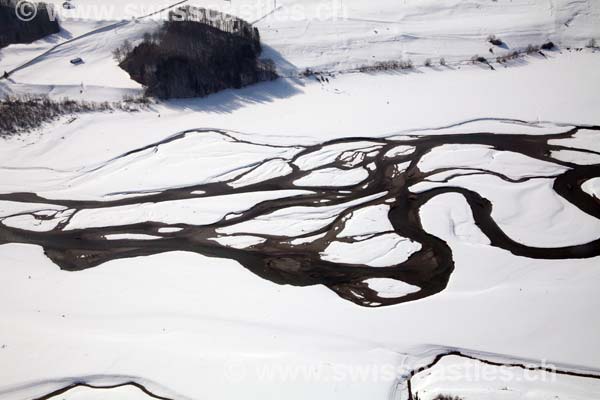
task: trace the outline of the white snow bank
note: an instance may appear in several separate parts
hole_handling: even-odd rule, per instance
[[[229,183],[230,186],[236,188],[258,183],[273,178],[287,175],[291,173],[292,169],[286,160],[280,159],[274,159],[265,162],[245,174],[233,182]]]
[[[372,205],[353,211],[351,216],[345,223],[344,229],[337,236],[341,238],[344,237],[361,236],[384,232],[393,230],[393,226],[389,220],[388,214],[391,206],[385,205]]]
[[[247,233],[280,235],[294,237],[315,231],[330,224],[336,218],[346,209],[359,205],[384,196],[387,193],[379,193],[336,205],[326,206],[297,206],[280,209],[268,214],[259,216],[251,220],[246,221],[223,228],[218,229],[217,232],[226,234],[237,233]]]
[[[582,190],[591,195],[599,199],[600,199],[600,177],[596,178],[593,178],[586,181],[582,184]]]
[[[107,194],[112,199],[133,194],[146,194],[170,188],[232,179],[250,169],[255,168],[232,185],[238,187],[252,183],[259,179],[286,173],[286,163],[280,160],[277,169],[273,161],[263,168],[258,165],[266,159],[276,157],[290,158],[297,150],[286,147],[272,147],[236,142],[214,131],[199,132],[187,132],[183,137],[161,144],[151,145],[131,153],[126,153],[135,149],[124,147],[128,143],[125,139],[117,149],[123,152],[108,159],[100,159],[98,154],[91,155],[89,159],[81,158],[90,151],[107,147],[105,134],[92,135],[82,138],[47,140],[37,143],[36,149],[27,150],[31,158],[27,161],[21,159],[19,167],[0,167],[0,191],[11,192],[33,192],[52,198],[107,200]],[[118,129],[122,132],[131,126],[125,120]]]
[[[158,236],[145,234],[125,233],[121,233],[123,234],[108,234],[104,236],[105,239],[110,240],[122,240],[126,239],[133,240],[148,240],[159,239],[162,237]]]
[[[17,214],[31,213],[44,210],[49,211],[61,211],[66,209],[66,207],[51,204],[35,203],[31,203],[11,201],[1,200],[0,203],[0,217],[4,217]]]
[[[59,223],[66,222],[68,218],[72,215],[73,210],[56,211],[48,210],[44,210],[40,211],[37,211],[31,214],[23,214],[7,217],[0,219],[0,223],[6,226],[38,232],[49,231],[57,227]]]
[[[320,253],[323,260],[330,261],[336,263],[361,264],[375,267],[390,267],[401,263],[407,260],[411,254],[421,249],[421,244],[400,236],[394,233],[390,233],[377,236],[352,243],[337,241],[332,241],[324,251]]]
[[[338,160],[345,161],[347,166],[353,166],[358,161],[364,159],[365,154],[375,150],[382,146],[376,142],[362,141],[351,141],[347,142],[337,143],[324,146],[320,149],[298,157],[294,162],[301,170],[311,170]]]
[[[172,233],[177,232],[182,230],[184,228],[170,227],[161,227],[163,228],[159,228],[158,231],[160,233]]]
[[[214,238],[210,239],[222,245],[238,249],[242,249],[250,247],[264,242],[266,239],[254,236],[242,235],[237,235],[233,236],[229,236]]]
[[[419,212],[423,228],[429,233],[442,239],[447,242],[458,241],[474,244],[490,244],[489,240],[475,224],[470,207],[464,198],[458,194],[449,193],[447,194],[439,195],[435,197],[422,206]]]
[[[516,367],[500,367],[486,364],[476,360],[471,360],[456,356],[447,356],[432,368],[416,374],[412,380],[412,386],[413,394],[418,392],[420,400],[432,400],[439,394],[458,396],[465,400],[478,400],[483,398],[491,400],[515,400],[519,399],[542,400],[551,399],[588,400],[595,397],[596,393],[600,392],[600,380],[586,378],[567,376],[545,371],[526,370]],[[552,369],[553,365],[544,365]],[[538,366],[532,363],[527,365]]]
[[[404,145],[398,145],[386,152],[384,156],[387,158],[392,158],[397,156],[401,156],[408,155],[414,152],[415,148],[414,146]]]
[[[537,176],[554,176],[566,171],[565,167],[551,163],[531,158],[521,154],[508,151],[499,151],[485,145],[468,145],[448,144],[437,147],[422,157],[418,164],[419,169],[426,172],[444,168],[475,168],[499,173],[514,179]]]
[[[559,150],[557,151],[551,151],[551,156],[555,159],[580,165],[585,165],[600,164],[600,154],[596,154],[592,153],[579,151],[575,150]]]
[[[315,170],[303,177],[294,181],[294,185],[299,186],[308,187],[331,186],[335,187],[355,185],[360,183],[368,177],[368,172],[363,168],[357,168],[350,169],[328,168]]]
[[[379,297],[386,298],[396,298],[412,293],[419,291],[421,289],[417,286],[411,285],[404,282],[392,279],[386,278],[371,278],[364,281],[369,287],[371,289],[377,292]]]
[[[493,203],[492,218],[505,233],[514,240],[525,245],[541,247],[555,247],[568,246],[587,243],[598,238],[600,231],[600,220],[595,219],[583,212],[553,191],[553,179],[532,179],[524,182],[516,183],[507,182],[493,175],[475,175],[473,176],[461,176],[450,179],[448,183],[428,182],[422,182],[410,188],[412,192],[422,192],[430,188],[444,186],[456,186],[463,187],[476,192]]]
[[[92,209],[83,209],[76,212],[65,229],[70,230],[94,227],[115,226],[139,223],[150,221],[171,224],[183,224],[204,225],[214,223],[222,219],[228,214],[242,212],[263,201],[304,194],[308,192],[297,190],[284,190],[278,191],[255,192],[200,198],[167,201],[156,203],[148,203]]]
[[[572,129],[573,125],[562,123],[535,121],[504,120],[501,118],[477,118],[457,123],[451,123],[447,125],[442,125],[438,127],[427,127],[422,129],[410,130],[397,134],[393,137],[398,139],[409,140],[415,136],[452,135],[450,134],[472,134],[483,133],[506,134],[548,135],[564,133]]]
[[[552,139],[548,141],[549,144],[554,145],[558,145],[576,149],[582,149],[600,152],[600,131],[598,131],[587,129],[579,129],[572,138],[562,139]]]

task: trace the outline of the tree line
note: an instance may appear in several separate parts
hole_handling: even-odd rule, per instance
[[[157,31],[146,34],[141,42],[135,47],[127,40],[112,53],[122,69],[128,72],[132,78],[145,86],[147,95],[162,98],[185,97],[200,97],[229,88],[240,88],[261,81],[275,79],[277,76],[273,62],[258,59],[262,50],[258,30],[246,21],[214,11],[186,6],[171,11],[169,17]]]
[[[30,43],[51,34],[60,32],[60,26],[50,5],[45,3],[35,3],[36,11],[29,22],[18,17],[17,3],[17,0],[0,0],[0,48],[5,47],[11,44],[24,43]],[[35,11],[32,9],[26,9],[31,5],[24,5],[26,13]],[[25,17],[30,14],[21,14]]]

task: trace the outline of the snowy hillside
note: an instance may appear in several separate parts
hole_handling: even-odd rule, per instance
[[[348,399],[433,400],[442,393],[466,400],[593,400],[600,394],[600,294],[600,51],[586,45],[600,37],[600,2],[593,0],[378,0],[188,1],[184,3],[221,10],[253,22],[260,30],[265,56],[274,59],[282,78],[201,98],[155,102],[133,113],[120,110],[67,115],[32,131],[0,137],[0,400],[291,399]],[[12,72],[0,82],[0,95],[47,94],[52,97],[112,102],[144,90],[118,67],[110,53],[125,40],[138,41],[158,27],[164,14],[177,5],[155,0],[130,5],[118,0],[71,0],[76,8],[60,10],[63,32],[29,44],[12,45],[0,50],[0,71]],[[415,64],[410,70],[360,72],[360,67],[402,58]],[[495,57],[552,41],[556,49],[532,52],[500,65]],[[488,58],[490,65],[470,61],[475,54]],[[490,34],[503,41],[501,46],[488,42]],[[70,65],[79,56],[83,64]]]
[[[600,3],[592,1],[554,0],[425,0],[379,0],[376,5],[358,0],[256,0],[212,1],[190,0],[183,3],[220,10],[256,23],[266,47],[264,56],[274,60],[282,74],[292,77],[307,68],[327,72],[346,71],[383,61],[405,59],[421,67],[428,58],[437,64],[442,57],[451,66],[468,62],[475,54],[492,59],[516,51],[523,51],[529,45],[539,46],[550,41],[564,48],[583,48],[594,38],[600,41]],[[148,0],[138,4],[113,1],[76,0],[74,9],[64,10],[62,0],[55,3],[64,27],[63,32],[31,45],[14,45],[0,52],[0,69],[8,71],[17,69],[11,77],[15,84],[9,84],[3,91],[29,91],[74,96],[78,94],[82,86],[99,97],[119,98],[126,93],[135,93],[139,88],[111,57],[112,50],[125,40],[139,41],[145,32],[154,30],[173,4],[160,0]],[[491,45],[486,38],[493,34],[505,43],[500,47]],[[86,64],[75,67],[68,64],[68,59],[82,57]],[[40,55],[30,64],[26,63]]]

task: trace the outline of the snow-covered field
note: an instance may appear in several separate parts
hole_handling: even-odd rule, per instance
[[[331,73],[350,71],[358,67],[391,60],[411,60],[420,72],[435,70],[439,72],[459,68],[476,55],[487,57],[493,61],[499,56],[526,49],[528,45],[539,46],[550,41],[560,46],[561,50],[547,52],[546,57],[554,58],[562,53],[577,52],[593,39],[599,40],[600,3],[593,1],[561,0],[379,0],[376,5],[360,0],[189,0],[182,3],[220,10],[256,23],[265,46],[264,57],[273,59],[284,76],[295,76],[306,68]],[[0,51],[0,67],[4,71],[15,70],[7,87],[1,87],[3,92],[24,92],[47,93],[54,96],[119,99],[125,94],[139,93],[141,89],[112,59],[111,52],[126,39],[136,43],[147,32],[155,30],[173,5],[182,2],[161,0],[116,1],[74,0],[75,9],[66,10],[61,6],[63,1],[55,0],[58,15],[63,22],[63,32],[29,45],[14,45]],[[492,34],[503,41],[503,46],[493,46],[486,40]],[[85,64],[74,66],[67,62],[76,57],[82,57]],[[422,68],[427,58],[433,62],[433,68]],[[521,66],[533,60],[511,62],[515,66]],[[438,65],[441,58],[445,59],[447,66]],[[535,52],[533,59],[544,58]]]
[[[0,399],[201,399],[205,398],[378,399],[431,400],[440,392],[474,399],[596,399],[600,390],[600,294],[600,53],[584,47],[591,38],[600,39],[600,3],[593,0],[358,1],[293,0],[232,2],[191,0],[187,3],[214,8],[255,21],[265,45],[265,56],[273,58],[284,78],[199,99],[162,101],[138,112],[89,113],[61,119],[32,132],[0,139]],[[46,93],[52,96],[116,101],[142,90],[113,60],[110,52],[125,39],[136,40],[159,25],[160,15],[134,19],[171,5],[161,0],[132,4],[115,1],[75,0],[76,8],[62,14],[64,32],[28,45],[16,45],[0,50],[0,70],[15,70],[8,80],[0,80],[0,94]],[[527,56],[494,70],[467,62],[475,54],[495,56],[549,41],[558,45],[558,50]],[[403,57],[417,64],[412,72],[357,73],[355,67]],[[325,72],[326,79],[298,75],[306,67]],[[485,40],[491,33],[502,39],[508,48],[493,47]],[[86,63],[73,67],[68,60],[81,56]],[[436,61],[434,67],[423,67],[426,58]]]

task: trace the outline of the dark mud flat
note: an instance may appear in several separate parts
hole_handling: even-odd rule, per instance
[[[142,223],[71,230],[64,230],[69,221],[62,222],[51,231],[36,232],[0,225],[0,243],[23,243],[43,246],[47,256],[64,270],[77,271],[97,266],[110,260],[149,255],[172,251],[189,251],[211,257],[233,259],[254,273],[273,282],[298,286],[325,285],[343,298],[363,306],[380,307],[425,298],[444,290],[454,269],[453,254],[448,244],[423,230],[419,214],[420,207],[432,198],[445,193],[461,194],[469,204],[476,224],[495,246],[520,256],[538,259],[562,259],[587,258],[600,255],[600,238],[582,245],[552,248],[531,247],[513,240],[504,233],[493,219],[491,202],[474,191],[459,187],[436,188],[416,194],[409,191],[410,187],[440,172],[456,170],[458,174],[491,174],[511,183],[536,178],[530,177],[515,180],[496,172],[469,168],[461,173],[460,168],[442,169],[425,172],[419,170],[417,164],[422,157],[436,147],[448,144],[472,144],[487,145],[497,150],[513,152],[570,168],[565,172],[554,177],[554,192],[593,218],[600,218],[600,201],[584,192],[580,186],[588,179],[600,176],[600,164],[582,166],[552,158],[551,151],[566,150],[571,148],[549,144],[548,140],[571,138],[581,129],[596,130],[600,136],[600,127],[574,127],[565,133],[545,135],[477,133],[411,137],[400,140],[389,138],[379,139],[355,137],[334,140],[311,146],[293,146],[301,150],[287,163],[294,171],[290,174],[237,188],[228,185],[232,180],[167,190],[155,194],[108,201],[88,201],[45,199],[33,193],[0,194],[0,200],[59,205],[75,210],[108,208],[123,205],[218,196],[227,194],[296,189],[312,190],[309,194],[264,201],[239,214],[230,214],[214,224],[206,225],[176,224],[170,225],[150,221]],[[400,264],[385,268],[345,263],[333,263],[321,259],[319,255],[334,239],[351,243],[365,239],[336,237],[353,211],[376,204],[388,204],[391,208],[388,216],[396,234],[420,243],[422,248]],[[224,236],[216,230],[293,206],[321,207],[341,204],[383,192],[381,197],[346,209],[324,228],[299,236],[312,239],[303,245],[292,245],[288,236],[251,234],[266,240],[262,243],[245,249],[227,247],[209,239]],[[376,151],[361,152],[359,144],[350,159],[342,153],[337,159],[318,168],[350,169],[375,163],[367,179],[359,184],[345,187],[303,187],[292,183],[311,172],[302,170],[294,163],[299,157],[316,152],[331,145],[366,141],[379,146]],[[420,287],[419,291],[395,298],[382,298],[364,282],[371,278],[390,278]],[[125,153],[124,157],[171,142],[183,139],[187,135],[203,134],[204,130],[191,130],[157,143]],[[105,240],[106,235],[123,233],[159,236],[154,240],[137,240],[131,239]],[[384,157],[385,153],[399,145],[415,146],[412,154]],[[409,167],[403,172],[396,171],[396,164],[410,162]],[[236,142],[248,143],[224,131],[219,133]],[[180,231],[167,233],[158,232],[163,227],[178,227]],[[32,214],[35,219],[53,219],[52,215]],[[588,150],[579,151],[598,154]]]

